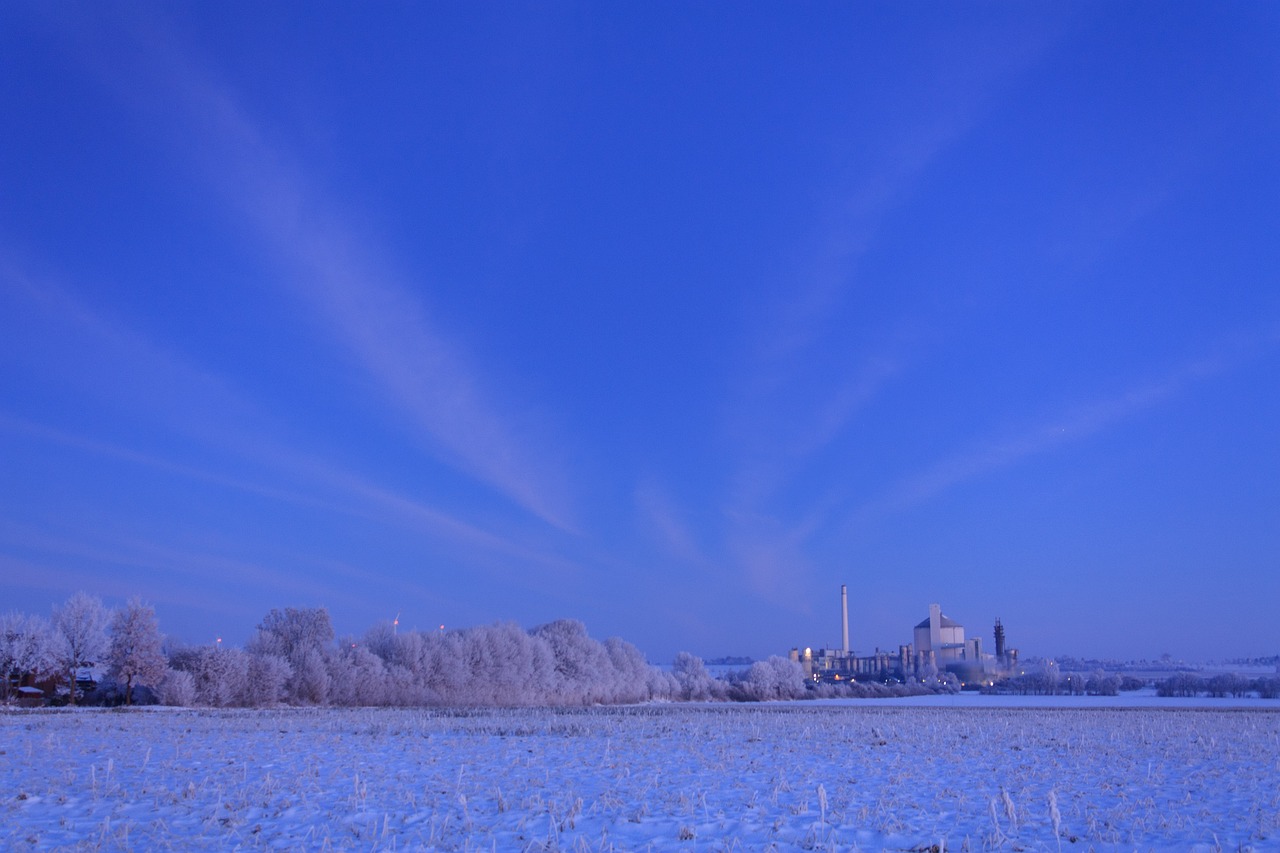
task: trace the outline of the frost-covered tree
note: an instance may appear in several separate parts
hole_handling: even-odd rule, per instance
[[[272,707],[283,701],[286,695],[288,681],[293,673],[292,667],[286,659],[278,655],[262,654],[248,656],[246,680],[241,696],[242,703],[250,707]]]
[[[288,683],[288,697],[291,701],[301,704],[314,704],[321,705],[327,703],[332,681],[329,674],[326,657],[322,651],[313,649],[301,654],[297,664],[292,664],[293,674]]]
[[[205,646],[181,649],[174,652],[170,662],[174,669],[189,673],[194,683],[195,703],[215,707],[241,706],[247,704],[248,678],[250,667],[250,656],[239,649]]]
[[[396,633],[390,622],[377,624],[365,634],[364,645],[382,660],[386,671],[386,702],[393,705],[421,705],[436,704],[438,699],[427,684],[425,662],[429,656],[428,647],[429,639],[417,632]]]
[[[366,632],[359,642],[371,652],[383,660],[384,664],[403,663],[398,659],[400,651],[399,635],[395,626],[391,621],[384,620],[377,623]]]
[[[1280,698],[1280,676],[1269,677],[1263,676],[1254,680],[1252,689],[1256,690],[1260,698],[1267,699],[1273,699]]]
[[[154,609],[133,597],[124,607],[116,611],[111,621],[110,640],[107,656],[111,676],[118,681],[123,680],[126,705],[131,704],[134,683],[157,687],[164,677],[168,667],[162,651],[162,641]]]
[[[435,704],[477,704],[473,691],[477,686],[473,684],[470,668],[471,656],[468,652],[468,631],[453,631],[437,636],[428,634],[420,650],[420,676],[424,681]]]
[[[500,623],[459,632],[467,666],[469,693],[466,703],[506,706],[555,703],[554,692],[557,682],[556,659],[552,646],[543,638],[534,636],[512,623]]]
[[[602,644],[590,637],[581,621],[564,619],[533,628],[532,635],[548,643],[555,660],[556,683],[554,688],[557,696],[564,704],[594,704],[606,701],[609,689],[602,677],[611,675],[611,665]]]
[[[333,641],[335,635],[327,608],[296,608],[272,609],[258,626],[258,633],[254,640],[255,651],[276,653],[289,660],[299,659],[308,652],[321,650]]]
[[[190,672],[173,669],[168,669],[159,686],[158,692],[160,701],[163,705],[182,707],[193,705],[196,701],[196,692],[194,678]]]
[[[680,698],[680,688],[673,674],[659,667],[649,665],[646,679],[649,687],[649,700],[670,700]]]
[[[1176,673],[1157,685],[1157,695],[1163,697],[1196,697],[1204,688],[1204,682],[1197,676],[1191,673]]]
[[[1204,685],[1210,696],[1220,698],[1229,696],[1237,698],[1245,696],[1251,690],[1251,685],[1248,679],[1236,673],[1222,673],[1209,678]]]
[[[1062,676],[1060,668],[1057,662],[1053,660],[1050,660],[1045,663],[1043,673],[1044,682],[1046,686],[1046,692],[1050,695],[1056,695],[1059,693]]]
[[[263,620],[246,650],[253,655],[273,654],[284,658],[293,670],[287,683],[287,700],[303,704],[324,704],[327,700],[331,681],[326,661],[335,634],[326,608],[274,608]]]
[[[755,662],[737,682],[738,694],[736,698],[755,701],[802,698],[805,694],[806,686],[803,670],[799,663],[780,656],[772,656],[766,660]]]
[[[687,652],[678,652],[672,666],[672,673],[678,685],[678,698],[688,701],[706,701],[714,698],[714,690],[715,680],[706,668],[702,659]]]
[[[367,632],[362,642],[343,641],[329,660],[331,703],[516,706],[631,702],[670,697],[678,691],[673,677],[649,666],[637,649],[615,637],[602,643],[589,637],[582,623],[564,619],[527,632],[513,623],[500,623],[440,633],[395,632],[390,624],[379,624]]]
[[[1092,695],[1115,696],[1119,694],[1120,688],[1120,680],[1118,676],[1108,674],[1101,670],[1096,670],[1088,679],[1085,684],[1086,692]]]
[[[53,672],[57,665],[54,653],[53,632],[49,622],[41,617],[17,612],[0,615],[0,685],[5,699],[9,698],[10,674],[29,675],[38,678]]]
[[[671,682],[665,675],[649,664],[637,648],[621,638],[612,637],[605,640],[603,645],[611,667],[607,677],[609,682],[605,701],[612,703],[636,703],[658,698],[669,698],[673,691]]]
[[[55,608],[53,622],[55,630],[55,655],[61,670],[67,678],[71,705],[75,704],[77,692],[76,684],[78,671],[101,661],[108,648],[106,629],[109,619],[109,612],[99,599],[79,591],[60,607]]]
[[[382,659],[366,647],[349,638],[338,644],[338,651],[328,659],[329,675],[328,700],[331,704],[350,707],[368,705],[389,705],[386,686],[386,666]]]

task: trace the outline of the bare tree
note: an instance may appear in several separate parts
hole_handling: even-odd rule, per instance
[[[112,619],[108,659],[112,676],[118,681],[123,679],[125,687],[125,704],[131,705],[134,681],[156,687],[165,676],[167,665],[162,650],[162,641],[153,607],[144,604],[137,598],[131,598],[123,609],[117,610]]]
[[[77,592],[63,606],[55,608],[53,622],[56,633],[55,654],[61,669],[67,677],[71,704],[75,705],[77,689],[77,675],[79,670],[100,661],[107,650],[108,642],[106,632],[109,613],[100,600],[83,592]]]

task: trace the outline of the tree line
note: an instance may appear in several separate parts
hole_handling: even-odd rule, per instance
[[[1090,695],[1111,696],[1148,687],[1151,682],[1131,676],[1097,671],[1091,674],[1075,673],[1061,673],[1056,664],[1050,662],[1043,670],[1008,678],[983,688],[984,693],[1027,695]],[[1225,673],[1204,677],[1189,672],[1176,674],[1154,682],[1156,694],[1162,697],[1194,697],[1202,695],[1219,698],[1228,697],[1239,698],[1254,695],[1266,699],[1280,698],[1280,675],[1251,678],[1237,673]]]
[[[359,637],[337,637],[326,608],[276,608],[266,614],[243,649],[216,644],[191,646],[165,641],[153,607],[135,598],[113,611],[94,596],[78,593],[53,610],[51,618],[15,612],[0,615],[0,695],[7,701],[25,684],[53,702],[112,704],[143,702],[182,706],[263,707],[279,705],[396,706],[480,705],[492,706],[617,704],[653,701],[743,701],[802,698],[812,693],[798,664],[777,656],[717,679],[697,656],[681,652],[668,670],[650,665],[636,647],[619,638],[593,639],[579,620],[559,620],[526,630],[510,622],[438,632],[400,631],[394,623],[379,623]],[[80,676],[91,669],[106,676],[89,691]]]
[[[1251,678],[1237,673],[1225,673],[1204,677],[1189,673],[1179,673],[1164,680],[1156,685],[1157,695],[1164,697],[1195,697],[1201,694],[1217,698],[1233,697],[1240,698],[1256,693],[1259,698],[1268,699],[1280,698],[1280,675]]]

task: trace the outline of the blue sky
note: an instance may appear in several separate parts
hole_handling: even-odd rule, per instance
[[[853,646],[897,648],[932,601],[987,641],[997,615],[1022,653],[1207,658],[1280,652],[1273,614],[1280,591],[1280,11],[1272,4],[515,4],[4,3],[0,17],[0,607],[42,612],[80,588],[116,603],[135,593],[156,604],[163,628],[189,642],[242,641],[270,607],[327,605],[340,632],[397,616],[409,627],[581,618],[595,636],[623,635],[659,662],[678,652],[762,655],[839,642],[838,585],[850,584]]]

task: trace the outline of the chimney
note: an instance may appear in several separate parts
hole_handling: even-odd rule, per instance
[[[847,586],[842,584],[841,589],[842,625],[842,649],[846,656],[850,652],[849,636],[848,607]]]

